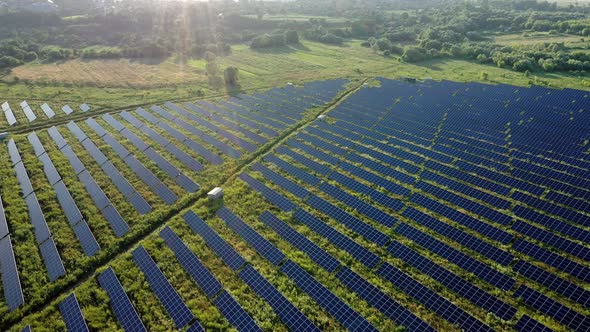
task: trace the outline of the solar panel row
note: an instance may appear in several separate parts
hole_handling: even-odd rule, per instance
[[[0,268],[2,279],[3,292],[9,312],[16,310],[19,307],[24,304],[24,297],[19,276],[19,274],[13,249],[10,235],[5,235],[0,241],[0,252],[2,253],[0,256]]]
[[[66,324],[68,331],[74,331],[79,332],[89,331],[88,327],[85,321],[78,302],[76,297],[74,293],[72,293],[64,300],[59,304],[59,309],[62,316]]]
[[[195,318],[178,293],[170,283],[146,250],[143,246],[140,246],[131,253],[134,261],[144,274],[150,286],[175,323],[177,329],[181,329],[190,323]]]
[[[277,193],[277,192],[266,186],[246,173],[239,174],[240,179],[246,183],[253,189],[261,194],[267,200],[281,209],[288,212],[294,210],[296,207],[296,205],[283,196]]]
[[[125,331],[147,331],[133,305],[119,281],[113,269],[109,267],[107,270],[98,275],[98,281],[100,285],[107,293],[110,299],[110,305],[119,322]]]

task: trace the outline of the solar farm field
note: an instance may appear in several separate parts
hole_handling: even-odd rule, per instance
[[[0,193],[3,201],[0,219],[2,286],[0,305],[0,330],[141,331],[187,330],[352,331],[589,331],[590,221],[589,97],[585,91],[441,81],[410,82],[377,78],[376,82],[351,89],[344,80],[322,81],[210,102],[168,103],[144,109],[107,114],[9,138],[5,149],[0,150]],[[220,184],[224,189],[224,200],[211,202],[204,193]]]

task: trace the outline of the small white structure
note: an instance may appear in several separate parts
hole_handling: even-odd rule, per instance
[[[6,139],[8,137],[9,133],[7,132],[4,132],[0,133],[0,141],[2,141]]]
[[[209,200],[216,200],[220,199],[223,195],[223,190],[221,187],[217,187],[208,192],[208,196]]]
[[[323,121],[326,119],[326,115],[322,114],[323,115],[319,115],[317,118],[318,120]]]
[[[286,85],[288,86],[286,87],[294,87],[294,84],[290,82],[289,81]]]
[[[369,87],[369,83],[365,83],[367,82],[363,83],[363,87]]]

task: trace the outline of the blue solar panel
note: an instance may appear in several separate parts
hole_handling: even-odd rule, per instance
[[[374,327],[359,314],[348,306],[348,305],[326,288],[298,265],[290,260],[289,260],[279,269],[295,282],[300,289],[304,291],[318,303],[325,310],[335,318],[347,329],[351,331],[376,331],[378,330]]]
[[[513,249],[547,264],[557,269],[567,273],[586,282],[590,282],[590,269],[586,266],[575,262],[563,257],[522,239],[518,239],[513,245]]]
[[[52,126],[47,130],[49,134],[52,139],[56,144],[58,148],[58,149],[62,149],[64,146],[68,145],[64,138],[63,137],[55,126]]]
[[[21,189],[21,193],[22,197],[26,197],[30,195],[34,191],[27,172],[22,162],[20,162],[14,165],[14,169],[16,173],[17,179],[19,183]]]
[[[178,293],[169,282],[153,260],[143,246],[140,246],[131,253],[134,261],[143,272],[151,287],[168,313],[172,318],[177,328],[181,329],[191,322],[194,318],[194,316]]]
[[[25,327],[20,331],[23,332],[32,332],[31,326],[29,325]]]
[[[131,152],[120,143],[119,142],[119,141],[109,134],[107,134],[102,137],[105,143],[106,143],[111,147],[120,158],[124,160],[129,156],[131,155]]]
[[[126,197],[127,199],[138,212],[142,215],[144,215],[150,212],[151,212],[152,208],[138,192],[135,192],[130,195]]]
[[[363,222],[357,218],[349,214],[325,200],[317,196],[313,195],[307,201],[308,204],[323,213],[324,213],[370,241],[380,246],[384,245],[391,239],[387,235],[379,231],[373,227]]]
[[[160,180],[139,161],[133,156],[129,156],[124,159],[125,163],[135,172],[142,181],[150,187],[152,191],[158,195],[167,205],[171,205],[175,203],[178,198],[169,188],[162,184]]]
[[[70,146],[64,146],[61,150],[62,154],[67,158],[75,173],[75,174],[79,174],[81,172],[85,170],[85,167]]]
[[[205,330],[200,324],[198,321],[196,321],[185,331],[188,332],[205,332]]]
[[[319,189],[345,204],[349,207],[358,211],[375,221],[387,227],[392,227],[397,223],[397,219],[379,209],[348,193],[326,182],[320,184]],[[379,197],[381,202],[392,202],[387,206],[394,210],[400,210],[404,205],[401,201],[393,199],[383,194],[377,192],[372,190],[371,194],[373,199]],[[377,196],[378,193],[382,196]]]
[[[102,214],[107,221],[110,225],[114,232],[117,237],[121,237],[125,235],[129,231],[129,227],[120,215],[116,208],[111,205],[109,205],[101,211]]]
[[[100,247],[90,229],[86,222],[83,220],[73,227],[73,230],[80,242],[84,252],[88,256],[93,256],[100,251]]]
[[[296,205],[288,199],[269,188],[257,180],[253,178],[246,173],[239,174],[240,179],[247,183],[250,187],[264,196],[264,198],[281,209],[288,212],[294,210],[296,207]]]
[[[164,240],[169,248],[173,251],[180,263],[205,294],[211,299],[223,289],[219,282],[211,273],[200,261],[197,257],[169,227],[165,227],[160,233],[160,235]]]
[[[27,204],[30,220],[33,225],[36,239],[37,243],[41,243],[50,237],[50,232],[35,193],[33,193],[25,198],[25,203]]]
[[[65,275],[66,272],[62,261],[55,244],[53,238],[49,238],[40,244],[40,252],[48,273],[49,279],[52,282],[59,278],[61,276]]]
[[[240,278],[249,285],[252,290],[266,301],[273,309],[289,329],[293,331],[321,331],[270,283],[254,269],[251,265],[247,265],[239,274]]]
[[[409,331],[437,331],[425,322],[396,302],[386,294],[369,282],[357,274],[347,267],[343,267],[335,276],[346,286],[358,294],[370,304],[392,320],[397,324],[404,327]]]
[[[19,307],[24,304],[24,298],[19,277],[19,273],[16,264],[14,253],[12,246],[10,235],[8,235],[1,239],[0,240],[0,252],[2,253],[0,256],[0,269],[2,278],[3,292],[9,311],[11,312],[15,310]]]
[[[487,265],[478,261],[459,250],[437,240],[406,224],[401,224],[396,230],[397,233],[415,242],[436,254],[443,257],[452,263],[476,275],[485,281],[501,289],[506,290],[510,290],[516,281],[498,271],[493,269]]]
[[[558,277],[553,274],[527,262],[520,260],[514,265],[513,270],[526,277],[537,282],[542,285],[576,302],[586,306],[590,305],[590,292],[568,281]]]
[[[274,155],[267,155],[262,158],[267,162],[273,163],[285,172],[292,176],[309,184],[315,186],[322,181],[317,177],[308,173],[301,169],[279,158]]]
[[[259,163],[255,163],[251,168],[255,171],[260,172],[263,176],[282,188],[290,192],[297,197],[304,198],[309,195],[309,192],[305,189],[297,184],[287,179],[281,175],[266,167]]]
[[[411,196],[410,201],[448,218],[453,221],[465,226],[503,244],[507,244],[514,238],[511,234],[484,222],[481,221],[435,200],[428,198],[420,194],[415,194]]]
[[[50,119],[54,117],[55,116],[55,112],[51,109],[47,103],[43,103],[45,104],[41,105],[41,108],[47,117],[48,118]]]
[[[66,105],[62,107],[62,111],[67,115],[71,114],[73,111],[69,105]]]
[[[590,331],[590,317],[585,316],[561,304],[538,292],[523,285],[517,289],[514,295],[515,298],[520,298],[528,305],[551,317],[576,331]]]
[[[291,157],[297,162],[319,174],[324,175],[328,174],[331,171],[330,168],[301,155],[292,150],[287,148],[285,146],[281,146],[275,150],[280,154],[284,154]]]
[[[120,132],[122,136],[123,136],[131,142],[139,151],[143,152],[149,148],[150,148],[150,145],[146,144],[143,139],[140,138],[133,133],[128,129],[125,128]]]
[[[524,222],[518,221],[512,225],[512,229],[523,235],[527,236],[542,242],[586,261],[590,260],[590,249],[564,238]]]
[[[359,244],[348,237],[342,234],[333,228],[304,210],[298,209],[293,215],[296,220],[306,225],[315,232],[329,240],[333,245],[347,252],[361,263],[370,268],[374,268],[380,261],[380,258],[369,250]]]
[[[77,205],[70,194],[63,181],[59,181],[54,185],[54,189],[59,203],[68,221],[72,226],[78,223],[83,217]]]
[[[451,323],[459,325],[464,331],[493,331],[493,329],[473,317],[452,303],[402,272],[388,263],[385,263],[381,265],[376,273],[384,279],[389,281],[395,286],[427,307]]]
[[[493,313],[498,317],[504,320],[510,320],[516,313],[516,309],[492,296],[485,291],[479,288],[462,278],[461,278],[421,255],[405,246],[397,242],[393,242],[388,248],[388,252],[436,280],[442,284],[470,301],[476,305],[488,311]]]
[[[109,199],[95,181],[88,171],[85,170],[78,175],[79,180],[83,184],[90,196],[93,201],[99,210],[101,210],[106,207],[111,203]]]
[[[471,249],[503,265],[507,265],[514,259],[513,255],[505,251],[463,231],[453,227],[413,208],[409,208],[404,211],[403,215],[430,229]]]
[[[542,324],[531,318],[527,315],[523,315],[520,320],[516,323],[515,328],[517,331],[522,332],[552,332],[553,330],[547,327]]]
[[[224,207],[217,211],[217,216],[224,220],[228,226],[250,244],[257,252],[268,260],[274,265],[278,265],[285,259],[285,255],[272,244],[237,216],[225,207]]]
[[[333,272],[340,266],[340,262],[321,248],[316,244],[303,235],[297,232],[286,223],[279,219],[270,212],[266,210],[259,218],[261,221],[271,228],[292,245],[305,253],[320,266],[329,272]]]
[[[81,142],[88,138],[84,131],[80,128],[79,127],[75,122],[71,121],[67,124],[68,129],[75,135],[79,142]]]
[[[46,152],[43,146],[36,133],[32,131],[27,137],[33,148],[36,156],[38,157]]]
[[[113,269],[109,267],[107,270],[98,275],[98,280],[101,286],[107,293],[110,299],[110,305],[119,322],[125,331],[147,331],[126,293],[119,281]]]
[[[540,225],[542,225],[567,236],[571,238],[579,240],[585,243],[590,242],[590,231],[587,231],[579,227],[577,227],[550,217],[546,215],[518,205],[513,210],[514,214],[520,217],[531,221]]]
[[[78,332],[89,331],[78,302],[73,292],[64,300],[59,304],[59,309],[62,316],[66,324],[68,331],[74,331]]]
[[[201,235],[211,249],[217,253],[228,266],[234,270],[237,270],[246,263],[243,257],[237,253],[237,251],[226,242],[208,225],[192,211],[189,211],[183,215],[183,218],[195,233]]]
[[[85,120],[85,123],[97,133],[99,137],[102,137],[107,134],[106,130],[92,118],[89,118]]]
[[[4,209],[2,199],[0,195],[0,239],[4,238],[5,236],[9,234],[9,231],[7,222]]]
[[[38,157],[38,159],[42,162],[43,166],[44,173],[45,173],[50,185],[54,186],[57,182],[61,181],[61,177],[58,172],[50,158],[48,154],[44,154]]]
[[[262,331],[257,325],[256,323],[231,295],[227,291],[223,291],[213,302],[223,315],[227,318],[231,325],[235,327],[239,331]]]
[[[102,119],[106,122],[118,132],[120,132],[125,129],[125,126],[124,126],[110,114],[104,114],[102,117]]]

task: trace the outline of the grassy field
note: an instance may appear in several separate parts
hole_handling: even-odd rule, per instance
[[[0,82],[0,101],[6,100],[17,105],[22,100],[34,101],[40,104],[47,102],[54,108],[69,103],[89,103],[95,110],[119,108],[132,105],[141,105],[174,99],[179,100],[195,98],[199,90],[207,96],[216,96],[227,92],[210,90],[202,73],[205,63],[201,60],[189,61],[186,66],[179,66],[168,60],[158,64],[135,63],[124,60],[99,60],[87,62],[74,60],[59,64],[28,65],[14,69],[13,73]],[[308,41],[304,41],[301,46],[278,48],[256,52],[245,45],[234,45],[232,55],[219,60],[221,67],[236,66],[241,70],[241,90],[246,91],[284,85],[288,82],[299,82],[338,77],[361,78],[376,76],[391,78],[405,76],[462,81],[479,81],[482,71],[488,72],[490,82],[524,85],[535,83],[535,79],[510,70],[459,60],[434,60],[416,64],[403,63],[396,58],[389,58],[375,54],[369,49],[360,46],[360,42],[350,42],[343,46],[332,46]],[[584,78],[567,73],[539,74],[539,79],[556,88],[569,88],[586,89]],[[31,80],[25,83],[14,83],[13,76]],[[57,78],[47,84],[46,78],[57,71]],[[95,86],[94,79],[101,82],[102,86]],[[169,82],[170,86],[161,86],[163,82]],[[0,118],[0,128],[4,120]]]
[[[262,20],[275,21],[285,21],[285,20],[301,22],[306,22],[310,19],[323,19],[330,23],[340,23],[344,22],[349,21],[349,19],[337,17],[321,16],[306,15],[290,14],[274,14],[272,15],[264,15]],[[257,15],[243,15],[246,17],[253,18],[257,18]]]
[[[526,36],[522,34],[508,34],[495,37],[495,43],[502,45],[513,46],[530,46],[545,43],[564,43],[570,47],[574,47],[582,45],[587,45],[587,41],[581,41],[585,38],[575,35],[563,34],[553,35],[546,33],[540,33],[531,33]]]

